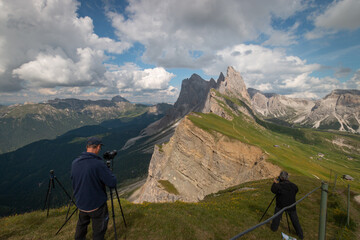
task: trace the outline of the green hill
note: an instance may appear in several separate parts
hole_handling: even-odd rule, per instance
[[[117,201],[114,202],[115,206],[116,224],[118,239],[149,240],[174,239],[195,239],[199,240],[218,239],[228,239],[257,224],[274,196],[269,190],[273,180],[263,180],[254,182],[245,183],[206,197],[203,201],[196,203],[184,203],[180,202],[170,203],[156,203],[132,204],[122,199],[122,205],[128,227],[125,229]],[[76,213],[56,237],[55,234],[65,220],[67,207],[58,209],[51,209],[49,217],[46,217],[46,211],[39,211],[8,217],[0,218],[0,239],[14,240],[19,239],[73,239],[77,218]],[[359,235],[358,227],[360,218],[359,205],[351,200],[351,216],[350,227],[344,228],[346,221],[346,194],[341,187],[337,191],[329,193],[327,223],[327,239],[358,239]],[[317,239],[319,222],[320,190],[312,194],[298,205],[298,214],[306,239]],[[251,232],[240,239],[281,239],[281,231],[295,237],[294,230],[290,223],[291,232],[289,233],[286,219],[284,214],[278,232],[272,232],[267,224]],[[306,176],[291,176],[291,180],[297,184],[300,188],[298,199],[320,185],[320,181]],[[114,239],[113,223],[110,210],[110,218],[106,239]],[[264,218],[269,218],[274,210],[274,202]],[[109,210],[111,205],[108,201]]]

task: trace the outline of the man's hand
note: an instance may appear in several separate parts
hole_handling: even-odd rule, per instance
[[[280,182],[276,179],[278,178],[274,178],[274,183],[278,183]]]

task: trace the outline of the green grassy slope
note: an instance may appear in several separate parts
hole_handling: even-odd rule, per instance
[[[191,121],[199,127],[208,131],[214,131],[219,132],[232,138],[246,143],[260,147],[268,156],[268,160],[288,171],[295,174],[300,174],[314,178],[319,178],[328,182],[331,176],[333,182],[335,173],[340,180],[336,182],[343,185],[350,184],[351,188],[360,193],[360,156],[354,149],[360,149],[360,136],[342,133],[316,131],[311,129],[295,129],[277,126],[275,131],[256,124],[248,117],[242,114],[234,119],[232,122],[213,114],[204,114],[199,113],[188,116]],[[332,143],[332,141],[342,139],[348,146],[353,146],[353,150],[345,147],[342,148]],[[356,179],[353,181],[345,182],[339,178],[346,173]],[[299,134],[294,139],[293,131]],[[325,157],[318,157],[319,152]]]
[[[271,180],[263,180],[243,184],[206,197],[203,201],[196,203],[184,203],[180,202],[170,203],[156,203],[133,204],[122,199],[122,205],[128,227],[125,229],[117,201],[115,201],[116,225],[119,239],[154,239],[158,240],[165,239],[197,239],[201,240],[210,239],[229,239],[250,227],[257,224],[274,195],[270,192]],[[76,213],[63,229],[59,235],[54,235],[64,222],[67,208],[58,209],[50,209],[50,216],[46,219],[46,211],[39,211],[0,219],[0,239],[16,240],[21,239],[73,239],[77,218]],[[327,239],[339,239],[340,235],[344,239],[357,239],[356,230],[359,225],[359,206],[351,200],[351,223],[349,228],[343,228],[346,221],[346,213],[344,193],[339,187],[337,192],[330,193],[328,204]],[[317,239],[319,220],[320,191],[318,190],[303,201],[297,207],[299,217],[306,239]],[[253,231],[241,239],[279,239],[282,231],[295,237],[293,226],[289,234],[285,216],[284,217],[277,232],[272,232],[267,224]],[[301,186],[298,195],[298,199],[316,187],[320,185],[320,181],[308,177],[292,175],[292,181]],[[110,218],[106,239],[114,239],[113,223],[110,212]],[[269,218],[274,210],[274,202],[264,218]],[[91,237],[91,229],[87,239]],[[110,201],[107,206],[111,206]]]

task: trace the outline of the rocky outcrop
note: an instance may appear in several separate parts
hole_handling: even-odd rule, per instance
[[[180,94],[174,106],[163,118],[156,122],[155,122],[142,131],[142,136],[147,136],[152,135],[170,126],[191,112],[210,112],[214,110],[210,107],[217,108],[215,101],[212,107],[211,104],[211,94],[210,89],[214,89],[223,94],[236,98],[241,99],[249,105],[251,101],[244,82],[240,74],[232,67],[228,67],[226,78],[221,72],[216,83],[214,79],[207,81],[203,79],[198,75],[194,74],[188,79],[183,80]]]
[[[275,177],[281,171],[278,167],[266,162],[266,156],[260,148],[246,144],[236,140],[231,139],[219,133],[211,133],[197,127],[186,117],[181,122],[177,128],[174,135],[169,142],[160,146],[156,146],[150,164],[148,177],[146,183],[134,194],[135,202],[140,203],[145,201],[152,202],[162,202],[179,200],[189,202],[195,202],[201,200],[207,195],[247,181]],[[164,181],[177,190],[177,193],[170,192],[162,183]]]
[[[121,150],[127,149],[133,145],[139,140],[145,137],[161,135],[158,142],[160,144],[170,139],[174,132],[173,130],[178,121],[180,120],[189,113],[194,111],[197,112],[201,112],[204,107],[207,97],[211,88],[216,88],[217,85],[214,79],[207,81],[203,79],[197,74],[193,74],[191,77],[182,81],[182,85],[179,97],[178,98],[173,107],[169,109],[164,117],[157,121],[151,124],[147,127],[141,131],[140,135],[134,138],[128,140]],[[222,79],[219,77],[218,82]]]
[[[193,74],[189,79],[184,79],[182,82],[181,91],[179,96],[172,109],[170,109],[164,117],[158,121],[150,125],[142,131],[141,135],[145,136],[149,136],[154,134],[168,127],[176,122],[182,118],[190,112],[195,111],[200,111],[203,107],[208,94],[211,88],[216,88],[216,82],[212,78],[209,82],[203,79],[197,74]]]
[[[249,94],[248,94],[246,86],[242,77],[239,72],[236,71],[233,67],[229,66],[227,70],[227,74],[223,81],[218,81],[218,85],[217,87],[218,91],[222,94],[225,94],[232,97],[238,98],[250,105],[251,102]]]

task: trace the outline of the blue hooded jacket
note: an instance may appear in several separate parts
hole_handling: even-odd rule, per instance
[[[106,189],[105,185],[111,188],[116,187],[116,178],[105,164],[102,159],[102,158],[95,154],[87,152],[83,152],[81,155],[72,162],[71,174],[72,184],[74,192],[75,199],[77,206],[80,210],[88,211],[96,209],[102,206],[107,200]]]

